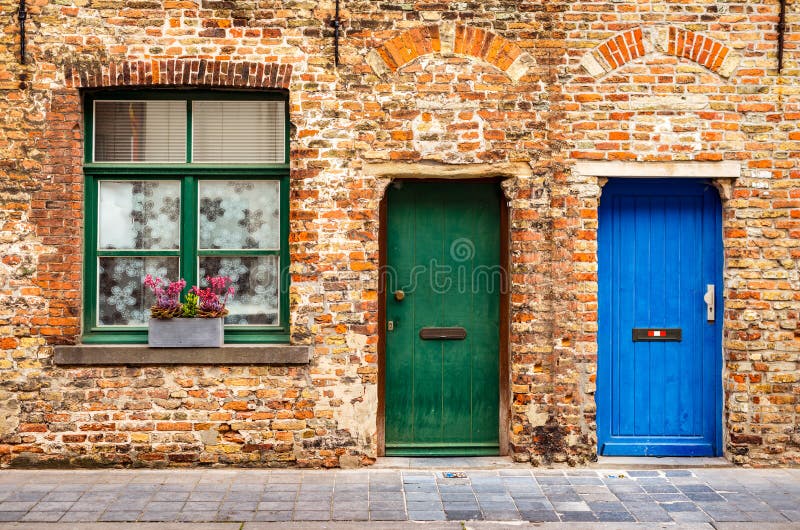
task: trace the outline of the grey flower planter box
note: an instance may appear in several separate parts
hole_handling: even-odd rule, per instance
[[[149,322],[148,335],[148,346],[153,347],[221,347],[224,343],[223,318],[183,318],[161,319],[150,318]]]

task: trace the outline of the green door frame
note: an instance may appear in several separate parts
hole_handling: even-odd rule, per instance
[[[500,231],[498,235],[500,242],[500,265],[503,272],[499,306],[500,313],[499,346],[499,416],[498,421],[499,443],[499,455],[504,456],[509,454],[510,423],[511,415],[510,374],[510,281],[508,273],[510,269],[510,256],[509,205],[501,189],[500,222]],[[386,376],[386,338],[387,326],[386,319],[385,272],[387,264],[388,193],[391,183],[385,187],[379,206],[379,279],[378,294],[378,402],[376,431],[377,435],[377,457],[385,456],[385,427],[386,405],[385,398]],[[455,186],[462,182],[493,182],[499,187],[503,178],[435,179],[410,178],[393,180],[409,180],[431,182],[448,182]]]

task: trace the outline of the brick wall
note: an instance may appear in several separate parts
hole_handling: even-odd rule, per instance
[[[796,186],[800,111],[797,44],[800,21],[791,2],[783,76],[775,73],[775,2],[610,3],[600,2],[345,2],[340,69],[333,69],[332,2],[158,1],[123,4],[93,0],[87,3],[30,2],[28,65],[19,65],[16,25],[5,25],[0,43],[0,220],[0,458],[3,464],[61,461],[73,464],[168,465],[230,464],[328,466],[368,463],[376,456],[379,204],[388,181],[369,170],[372,163],[426,164],[527,163],[532,172],[503,182],[510,207],[510,454],[519,461],[583,463],[596,453],[594,392],[597,348],[596,218],[602,180],[571,171],[575,161],[737,161],[743,169],[724,202],[725,255],[724,424],[726,457],[740,464],[767,465],[800,463],[799,280],[800,187]],[[313,345],[313,361],[307,366],[240,367],[64,368],[52,364],[53,347],[80,339],[82,250],[81,87],[142,85],[282,88],[289,91],[292,126],[291,182],[292,342]],[[14,13],[17,3],[4,0],[3,12]]]

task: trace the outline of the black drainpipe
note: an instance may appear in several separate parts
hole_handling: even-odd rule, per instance
[[[334,19],[330,22],[330,26],[334,29],[334,63],[337,68],[339,65],[339,40],[341,24],[340,17],[339,4],[339,0],[336,0],[335,5],[335,15]]]
[[[20,0],[19,7],[18,15],[20,34],[20,64],[26,64],[26,59],[25,46],[26,42],[25,31],[25,22],[27,17],[26,4],[26,0]]]

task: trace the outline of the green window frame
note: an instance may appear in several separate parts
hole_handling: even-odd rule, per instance
[[[286,92],[273,92],[151,89],[141,90],[87,91],[84,95],[85,139],[84,164],[85,188],[84,257],[84,313],[82,338],[84,343],[147,343],[147,325],[100,325],[98,321],[99,303],[98,280],[99,259],[133,257],[178,257],[180,276],[188,282],[184,293],[193,285],[198,285],[199,258],[208,257],[228,257],[256,258],[260,256],[278,256],[278,301],[277,322],[267,325],[225,325],[225,343],[288,343],[289,339],[289,196],[289,117],[288,98]],[[284,150],[282,163],[192,163],[192,106],[194,101],[283,101]],[[94,102],[106,100],[144,102],[158,100],[182,100],[186,106],[186,156],[184,162],[94,162]],[[155,181],[175,181],[180,183],[180,244],[178,249],[102,249],[99,244],[99,188],[102,182]],[[202,183],[221,180],[250,181],[276,181],[279,187],[279,249],[201,249],[198,237],[199,216],[198,190]]]

